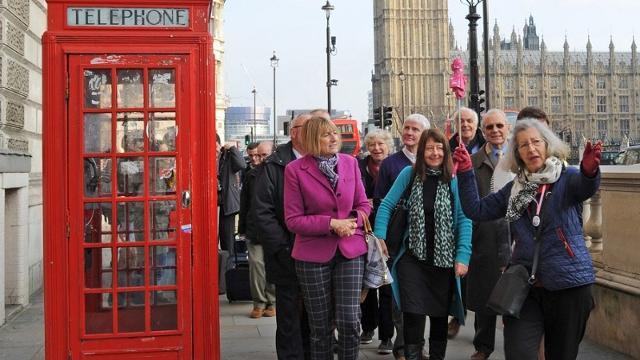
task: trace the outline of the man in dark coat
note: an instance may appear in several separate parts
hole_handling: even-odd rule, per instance
[[[245,168],[246,164],[238,149],[234,145],[230,144],[221,145],[219,137],[217,137],[216,149],[218,156],[218,195],[219,217],[219,227],[218,231],[219,235],[220,246],[222,250],[227,250],[231,255],[234,251],[234,242],[235,218],[240,209],[240,190],[241,184],[240,179],[241,171]]]
[[[258,240],[262,244],[264,251],[267,281],[276,285],[276,302],[278,306],[276,317],[277,328],[276,333],[276,352],[279,360],[289,359],[301,360],[310,358],[309,349],[309,329],[301,291],[297,278],[293,259],[291,253],[294,241],[294,234],[289,231],[284,220],[284,174],[285,166],[292,161],[304,155],[301,136],[301,128],[310,117],[309,113],[298,116],[292,121],[290,131],[291,141],[278,147],[275,153],[268,157],[258,169],[256,180],[253,208]]]
[[[486,304],[493,288],[498,280],[502,271],[508,263],[510,255],[509,232],[508,223],[503,219],[493,221],[481,222],[474,222],[472,242],[472,253],[467,276],[466,297],[466,307],[475,312],[475,335],[473,341],[476,352],[470,357],[474,360],[486,360],[494,350],[496,322],[496,314],[487,308]],[[495,189],[492,183],[493,173],[496,166],[506,150],[509,127],[506,116],[503,111],[496,109],[491,109],[484,115],[482,123],[482,130],[488,142],[471,157],[480,198],[500,189]]]

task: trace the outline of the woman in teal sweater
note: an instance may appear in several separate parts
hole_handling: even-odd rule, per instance
[[[379,207],[375,223],[375,233],[381,240],[386,238],[388,223],[396,205],[408,188],[406,203],[409,209],[406,230],[392,269],[394,277],[394,295],[402,311],[405,346],[405,356],[407,360],[420,360],[423,345],[426,316],[430,316],[429,352],[431,360],[445,359],[447,339],[447,316],[451,311],[458,315],[462,310],[461,303],[452,301],[460,296],[459,284],[454,277],[466,275],[471,251],[472,222],[463,214],[458,194],[457,179],[453,178],[453,165],[449,145],[444,135],[437,128],[422,132],[418,147],[416,164],[403,169]],[[399,239],[388,239],[395,242]]]

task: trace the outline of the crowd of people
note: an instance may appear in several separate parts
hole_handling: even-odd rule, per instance
[[[365,154],[357,158],[340,153],[341,136],[325,110],[298,115],[290,124],[290,141],[275,148],[270,141],[247,146],[248,165],[235,146],[218,144],[219,207],[219,236],[221,249],[234,251],[235,216],[239,214],[238,233],[247,243],[253,308],[249,317],[276,316],[276,349],[278,359],[333,359],[335,352],[340,360],[357,359],[360,345],[372,343],[377,329],[378,353],[406,360],[445,359],[448,339],[454,338],[465,321],[467,309],[474,312],[474,353],[469,355],[472,360],[489,359],[495,348],[497,320],[503,321],[505,359],[576,359],[594,301],[590,291],[595,279],[591,259],[582,236],[582,203],[599,189],[601,145],[587,142],[579,168],[567,165],[568,147],[549,128],[550,120],[540,108],[523,108],[512,130],[503,110],[490,109],[480,119],[474,110],[462,107],[452,118],[460,121],[459,131],[449,138],[420,113],[407,116],[400,127],[402,147],[394,154],[391,134],[383,129],[369,132],[364,139]],[[518,317],[498,314],[486,305],[505,269],[522,264],[531,275],[531,287]],[[375,225],[373,232],[388,260],[394,283],[362,293],[367,251],[364,220]],[[404,234],[388,238],[389,225],[400,200],[406,209],[407,219]],[[386,248],[393,243],[399,246],[390,255]],[[428,339],[424,335],[429,317]]]

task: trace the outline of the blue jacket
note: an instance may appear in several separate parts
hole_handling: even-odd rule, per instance
[[[455,177],[451,182],[451,188],[454,198],[453,228],[455,232],[456,244],[456,255],[455,262],[468,265],[471,253],[472,221],[466,217],[462,210],[458,189],[457,180]],[[381,239],[386,239],[387,227],[396,205],[400,199],[407,186],[411,183],[412,166],[406,166],[400,173],[380,205],[376,217],[374,234]],[[405,251],[405,243],[408,237],[408,226],[404,236],[400,250],[394,261],[392,268],[392,277],[396,278],[395,263],[401,258]],[[461,304],[453,304],[455,309],[451,310],[452,315],[457,315],[464,311]],[[399,300],[398,281],[393,281],[392,286],[394,297]],[[457,294],[456,299],[460,298],[460,288],[459,281],[457,281]]]
[[[550,190],[550,194],[545,198],[541,212],[541,245],[538,268],[536,276],[541,285],[548,290],[559,290],[594,283],[595,276],[591,258],[583,238],[583,231],[579,212],[581,203],[589,198],[597,191],[600,181],[600,172],[593,178],[586,177],[576,168],[566,168]],[[473,171],[466,171],[458,175],[460,183],[460,192],[464,213],[470,218],[477,221],[487,221],[505,217],[513,180],[500,190],[479,200]],[[510,224],[512,237],[516,243],[510,263],[521,264],[531,269],[534,252],[534,228],[532,224],[533,213],[529,211],[520,218]]]

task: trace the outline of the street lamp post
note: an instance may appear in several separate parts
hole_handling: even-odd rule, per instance
[[[483,55],[484,59],[485,87],[485,106],[487,110],[491,108],[490,105],[490,98],[489,94],[490,86],[490,76],[489,51],[489,47],[488,43],[489,39],[488,10],[488,0],[483,0]]]
[[[325,11],[327,24],[326,27],[326,52],[327,80],[326,84],[327,90],[327,110],[330,116],[332,112],[331,101],[331,87],[337,85],[337,80],[331,78],[331,71],[330,56],[336,52],[335,43],[336,45],[336,37],[334,36],[332,37],[330,33],[330,19],[331,11],[336,8],[327,0],[325,4],[321,9]]]
[[[277,129],[276,96],[276,69],[278,66],[279,59],[276,54],[274,49],[273,55],[270,59],[271,63],[271,67],[273,68],[273,132],[274,130],[273,139],[273,143],[275,147],[277,138]]]
[[[400,123],[403,124],[405,117],[405,86],[404,81],[406,80],[406,76],[402,70],[401,70],[398,76],[401,83],[401,118]]]
[[[468,33],[469,39],[469,61],[470,69],[469,76],[470,90],[469,107],[474,110],[480,115],[479,102],[479,80],[478,57],[477,32],[477,22],[480,18],[480,16],[476,11],[476,6],[483,0],[461,0],[462,3],[468,5],[469,9],[469,14],[465,17],[469,22],[469,29]]]
[[[256,96],[257,92],[254,85],[252,92],[253,96],[253,133],[252,142],[256,142],[257,132],[256,113]]]

